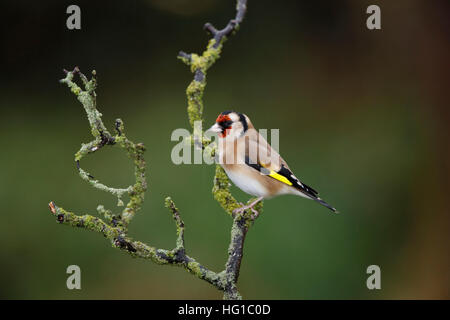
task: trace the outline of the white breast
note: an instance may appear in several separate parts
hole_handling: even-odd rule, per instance
[[[243,191],[251,195],[259,197],[267,197],[268,193],[267,189],[256,179],[251,179],[245,175],[241,174],[240,170],[228,170],[224,168],[228,176],[233,183],[239,188]]]

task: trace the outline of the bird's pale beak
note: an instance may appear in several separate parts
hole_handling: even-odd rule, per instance
[[[216,123],[213,126],[207,130],[208,131],[214,132],[217,133],[221,133],[222,131],[222,129],[220,125]]]

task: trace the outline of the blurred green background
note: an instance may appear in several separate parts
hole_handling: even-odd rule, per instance
[[[247,234],[239,285],[241,294],[248,299],[335,299],[450,298],[450,218],[447,202],[449,187],[448,105],[449,35],[449,1],[274,1],[249,0],[248,12],[239,32],[225,44],[222,57],[210,70],[204,99],[206,123],[211,125],[220,111],[232,109],[248,114],[257,128],[280,128],[280,152],[300,179],[320,191],[324,199],[341,210],[338,216],[311,201],[285,195],[265,202],[264,213]],[[50,200],[79,214],[95,214],[98,203],[114,209],[116,199],[89,186],[78,177],[72,157],[82,143],[92,140],[83,108],[65,86],[58,83],[63,70],[79,66],[86,74],[96,68],[99,82],[98,106],[111,129],[116,118],[123,118],[130,139],[146,144],[149,188],[144,206],[130,226],[130,236],[161,248],[172,248],[175,243],[175,226],[164,204],[164,196],[171,195],[185,220],[187,253],[215,271],[222,270],[227,257],[231,220],[213,199],[211,191],[214,165],[174,165],[170,159],[172,130],[188,127],[185,90],[192,78],[189,68],[175,58],[179,50],[201,53],[209,37],[201,28],[206,21],[222,28],[234,14],[234,1],[204,0],[142,0],[138,1],[76,1],[82,12],[82,30],[70,31],[65,26],[69,1],[2,1],[0,96],[1,114],[0,198],[2,221],[0,225],[0,298],[49,299],[221,299],[221,292],[182,270],[135,259],[113,248],[98,234],[58,225],[46,206]],[[83,162],[82,166],[105,183],[125,187],[133,182],[133,165],[118,148],[106,148]],[[379,4],[382,14],[382,31],[370,31],[365,27],[368,4]],[[66,267],[72,264],[81,266],[81,290],[66,289]],[[373,264],[381,266],[381,290],[366,289],[366,268]],[[245,202],[249,197],[233,187],[237,198]]]

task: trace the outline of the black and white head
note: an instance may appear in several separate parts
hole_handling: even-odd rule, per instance
[[[218,133],[220,138],[227,138],[232,137],[236,138],[240,137],[245,134],[248,129],[253,127],[248,117],[244,114],[232,111],[225,111],[218,115],[215,124],[208,130]]]

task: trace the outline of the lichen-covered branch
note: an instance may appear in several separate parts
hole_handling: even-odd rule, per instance
[[[107,130],[101,119],[102,115],[97,109],[95,89],[96,85],[95,71],[90,81],[76,67],[72,72],[66,71],[66,76],[61,82],[66,84],[76,96],[84,107],[88,117],[94,140],[82,146],[75,156],[75,160],[80,176],[94,187],[113,194],[119,198],[119,206],[123,206],[122,197],[128,194],[129,202],[121,212],[117,213],[107,209],[102,205],[98,206],[97,210],[99,214],[103,215],[104,219],[91,215],[78,215],[58,206],[53,202],[48,203],[51,213],[56,216],[58,223],[85,229],[99,233],[112,242],[112,246],[122,250],[133,256],[150,260],[158,264],[170,264],[182,267],[199,278],[205,280],[221,290],[225,290],[226,284],[223,276],[208,269],[186,254],[184,242],[184,223],[175,204],[170,197],[166,198],[166,206],[170,211],[175,221],[177,229],[177,238],[175,248],[171,250],[159,249],[138,241],[133,240],[128,234],[128,226],[135,214],[141,207],[147,187],[145,176],[146,163],[144,157],[145,148],[143,144],[133,142],[126,137],[123,123],[119,118],[115,123],[116,135],[112,136]],[[95,153],[106,145],[117,145],[123,149],[134,163],[136,184],[123,189],[112,188],[101,183],[91,175],[80,168],[80,160],[89,154]],[[85,89],[80,88],[74,80],[74,76],[78,74],[82,80]]]
[[[208,282],[220,289],[225,291],[225,283],[221,277],[200,264],[193,258],[185,254],[184,242],[177,242],[177,246],[171,250],[158,249],[139,241],[134,240],[122,231],[120,227],[114,225],[114,223],[108,223],[99,218],[92,215],[84,215],[80,216],[66,210],[57,206],[54,202],[50,202],[49,207],[51,212],[56,216],[59,223],[92,231],[102,234],[106,238],[111,241],[112,246],[122,250],[135,257],[148,259],[155,263],[163,265],[168,264],[182,267],[199,278]],[[166,204],[172,212],[175,219],[181,221],[180,229],[184,228],[183,224],[179,217],[178,213],[173,213],[172,206],[173,202],[168,197]],[[179,234],[179,239],[182,239],[182,230]]]
[[[237,30],[244,17],[247,7],[247,0],[238,0],[236,7],[236,14],[235,18],[230,20],[228,24],[221,30],[217,30],[211,23],[206,23],[203,28],[212,34],[212,37],[209,41],[206,50],[200,55],[194,53],[188,54],[182,51],[179,52],[178,57],[181,60],[190,67],[192,73],[194,73],[194,78],[189,85],[186,91],[188,100],[188,117],[192,128],[194,128],[194,122],[199,121],[203,124],[203,96],[206,85],[206,77],[208,69],[219,59],[222,51],[223,45],[227,39],[227,37]],[[204,138],[203,144],[206,145],[212,142],[208,139]]]
[[[58,223],[84,229],[102,234],[115,247],[133,256],[150,260],[157,264],[179,266],[201,279],[206,281],[224,292],[224,299],[242,299],[236,287],[242,258],[245,236],[254,219],[249,211],[234,215],[232,211],[240,206],[230,191],[230,182],[220,165],[216,167],[213,191],[214,197],[222,207],[233,219],[228,257],[224,270],[216,274],[186,254],[184,234],[185,226],[178,209],[170,197],[165,198],[165,204],[175,221],[177,233],[175,246],[172,250],[159,249],[131,238],[128,234],[128,227],[134,216],[141,208],[147,188],[146,177],[146,163],[144,158],[145,146],[141,143],[135,143],[127,138],[122,120],[117,119],[114,125],[114,135],[108,131],[102,120],[102,115],[98,110],[95,91],[97,84],[95,70],[89,80],[77,67],[72,71],[65,71],[66,77],[60,81],[67,85],[85,109],[91,129],[93,140],[82,145],[80,149],[75,155],[75,161],[80,177],[97,189],[111,193],[118,199],[118,207],[125,207],[121,210],[110,210],[99,204],[97,211],[103,218],[92,215],[78,215],[56,205],[53,201],[49,203],[49,209],[56,218]],[[219,31],[209,23],[204,26],[213,36],[202,55],[179,53],[179,58],[191,67],[194,77],[187,90],[189,123],[194,127],[194,121],[203,121],[203,104],[202,97],[205,89],[207,70],[219,59],[223,44],[229,35],[239,27],[246,11],[246,0],[237,0],[236,17]],[[106,146],[117,146],[124,150],[134,165],[135,183],[125,188],[113,188],[102,183],[89,173],[81,168],[80,162],[83,158],[100,150]],[[205,139],[201,132],[200,142],[201,148],[209,148],[212,155],[215,151],[215,147],[209,139]],[[74,79],[77,74],[81,78],[82,88],[78,85]],[[128,203],[124,206],[124,197],[128,197]],[[262,210],[262,204],[258,204],[257,210]]]
[[[188,54],[181,51],[177,57],[189,66],[194,76],[186,91],[188,104],[187,111],[190,124],[194,131],[194,135],[191,139],[195,146],[199,146],[208,150],[211,155],[215,154],[216,146],[211,140],[201,134],[196,133],[195,123],[199,121],[203,129],[203,113],[204,109],[203,100],[203,96],[206,86],[206,76],[209,69],[220,57],[224,43],[233,32],[238,29],[240,24],[243,20],[247,7],[247,0],[238,0],[236,7],[236,16],[223,29],[218,30],[210,23],[205,24],[204,29],[210,32],[212,36],[208,43],[206,50],[200,55],[194,53]],[[253,220],[251,212],[247,211],[240,215],[234,215],[233,210],[241,206],[232,195],[230,191],[230,182],[226,174],[220,165],[216,165],[213,187],[213,194],[215,199],[226,212],[233,217],[233,221],[229,251],[229,256],[224,273],[227,285],[224,296],[225,299],[240,299],[241,297],[237,289],[236,284],[238,279],[241,261],[242,261],[245,236]],[[262,203],[259,203],[256,208],[260,213],[262,210]],[[250,199],[249,202],[253,201],[255,199]]]

